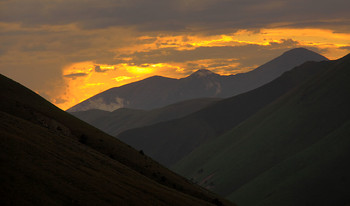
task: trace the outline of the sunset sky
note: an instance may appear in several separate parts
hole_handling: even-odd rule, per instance
[[[220,74],[234,74],[248,71],[280,55],[291,48],[304,47],[319,53],[330,59],[340,58],[350,52],[350,0],[192,0],[0,0],[0,73],[9,77],[33,90],[62,109],[67,109],[83,100],[107,89],[156,75],[178,78],[184,77],[196,70],[205,68]]]

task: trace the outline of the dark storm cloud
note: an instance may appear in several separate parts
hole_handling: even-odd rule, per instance
[[[74,73],[72,74],[64,75],[64,77],[69,78],[73,78],[74,79],[78,77],[81,77],[89,75],[86,73]]]
[[[222,29],[229,28],[233,29],[252,28],[260,28],[272,24],[287,25],[305,25],[321,27],[328,27],[336,25],[344,28],[347,24],[350,18],[350,13],[347,8],[350,8],[350,1],[344,0],[320,0],[316,2],[313,0],[254,0],[80,0],[64,1],[54,0],[50,1],[40,0],[15,0],[1,2],[0,20],[4,22],[20,22],[26,25],[51,24],[63,24],[76,23],[85,29],[104,28],[114,26],[134,26],[141,30],[157,31],[162,30],[176,31],[183,30],[191,30],[192,28],[217,29]]]
[[[23,45],[21,49],[24,52],[30,52],[45,51],[47,50],[47,47],[45,45],[41,44],[26,44],[28,45]]]
[[[130,61],[136,64],[152,63],[167,62],[184,62],[200,60],[207,59],[236,59],[240,61],[243,65],[253,65],[259,62],[260,64],[262,59],[267,59],[271,56],[277,55],[289,48],[297,47],[298,43],[299,42],[289,39],[288,40],[284,40],[280,43],[271,43],[267,46],[252,44],[237,46],[226,46],[204,47],[199,47],[192,50],[178,50],[175,48],[165,48],[143,52],[135,52],[134,54],[122,55],[121,54],[120,58],[127,57],[133,58]],[[116,63],[124,63],[122,60]],[[313,48],[314,51],[318,49]]]
[[[102,70],[100,66],[96,65],[98,66],[95,66],[95,72],[97,72],[102,73],[106,71],[104,70]]]
[[[346,46],[344,47],[340,47],[340,49],[347,50],[349,50],[350,52],[350,46]]]

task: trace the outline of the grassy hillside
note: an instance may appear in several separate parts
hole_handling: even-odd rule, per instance
[[[339,60],[330,62],[327,69],[266,107],[230,131],[219,137],[204,144],[175,166],[175,170],[200,184],[234,200],[240,205],[344,205],[350,203],[350,166],[348,162],[350,158],[349,148],[350,122],[350,55]],[[319,66],[315,62],[314,66]]]
[[[37,205],[169,205],[212,205],[219,204],[232,205],[232,204],[210,192],[190,183],[183,178],[165,168],[142,153],[131,148],[113,137],[108,135],[65,112],[60,110],[36,94],[17,83],[1,75],[0,80],[0,116],[1,120],[0,129],[1,143],[0,148],[1,168],[1,205],[18,205],[22,204]]]
[[[170,166],[174,164],[192,151],[197,147],[207,140],[220,135],[241,123],[252,115],[284,94],[303,82],[324,69],[329,65],[328,61],[317,63],[317,66],[307,66],[313,63],[306,63],[286,73],[279,78],[255,90],[227,99],[220,101],[186,117],[145,127],[128,130],[118,135],[118,138],[138,149],[142,149],[145,153],[165,165]]]
[[[91,110],[75,112],[70,112],[75,116],[94,126],[110,135],[115,136],[122,132],[126,130],[149,125],[155,124],[161,122],[179,118],[190,114],[199,110],[220,100],[221,99],[215,98],[205,98],[201,99],[188,100],[164,107],[156,109],[145,111],[147,110],[139,110],[127,108],[121,108],[111,112],[100,110]]]
[[[233,199],[237,201],[242,205],[330,205],[345,205],[350,202],[349,193],[349,163],[350,152],[349,148],[350,142],[350,120],[313,145],[284,160],[246,184],[238,190],[229,195],[228,199]],[[251,196],[257,197],[259,198],[251,198]]]
[[[0,116],[1,123],[0,128],[1,142],[1,196],[0,201],[2,205],[155,205],[168,205],[172,204],[179,205],[210,205],[209,203],[161,185],[134,171],[124,165],[93,150],[66,136],[53,133],[46,129],[2,112]]]

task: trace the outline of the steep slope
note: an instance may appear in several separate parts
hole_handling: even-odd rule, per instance
[[[1,205],[153,205],[213,205],[218,204],[233,205],[225,200],[205,190],[190,183],[183,178],[170,171],[143,154],[133,149],[116,139],[100,131],[65,112],[60,110],[33,92],[5,77],[0,74],[0,135],[1,139],[0,150],[1,169],[0,173],[1,181],[1,194],[0,201]]]
[[[310,63],[306,63],[286,73],[279,78],[255,90],[223,100],[186,117],[145,127],[127,130],[116,137],[138,149],[142,149],[146,153],[166,166],[170,166],[178,161],[208,139],[222,134],[240,123],[270,103],[306,80],[328,66],[329,62],[325,61],[317,64],[315,67],[308,67]]]
[[[350,203],[350,166],[348,162],[350,158],[350,124],[350,55],[339,60],[330,62],[327,69],[304,84],[282,97],[225,134],[202,145],[174,167],[176,171],[209,188],[236,201],[240,205],[345,205]],[[310,64],[310,66],[317,66],[317,64]]]
[[[316,53],[303,48],[297,48],[288,51],[279,57],[276,58],[259,67],[258,68],[247,73],[240,74],[236,77],[240,77],[241,81],[239,86],[240,90],[236,92],[236,94],[246,92],[253,89],[257,88],[273,80],[281,75],[285,72],[293,68],[302,64],[307,61],[323,61],[328,59]]]
[[[210,71],[206,70],[200,70],[185,78],[179,79],[174,79],[157,76],[152,77],[133,83],[110,89],[94,96],[74,106],[67,111],[71,112],[82,111],[93,109],[98,109],[112,111],[119,108],[125,107],[130,108],[147,110],[161,107],[178,102],[186,100],[207,97],[215,97],[224,98],[233,96],[254,89],[267,83],[278,77],[283,73],[307,61],[322,61],[328,59],[316,53],[303,48],[297,48],[286,52],[280,56],[261,66],[250,72],[242,74],[226,76],[221,76]]]
[[[199,99],[189,100],[170,105],[165,107],[147,111],[143,110],[139,110],[126,108],[121,108],[111,112],[100,110],[89,110],[85,111],[73,112],[71,114],[105,132],[110,135],[115,136],[124,131],[130,129],[155,124],[161,122],[179,118],[183,117],[191,113],[195,112],[220,100],[221,99],[215,98],[207,98],[203,99]]]

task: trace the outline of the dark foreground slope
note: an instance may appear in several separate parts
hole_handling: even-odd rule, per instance
[[[339,60],[332,61],[326,70],[301,86],[268,106],[229,132],[215,139],[204,144],[184,159],[175,167],[176,171],[213,190],[234,200],[240,205],[292,205],[348,205],[350,201],[350,108],[350,55]]]
[[[111,112],[96,109],[84,111],[75,112],[71,112],[71,114],[113,136],[116,136],[120,133],[126,130],[139,127],[155,124],[161,122],[179,118],[183,117],[199,110],[216,102],[221,99],[215,98],[205,98],[201,99],[188,100],[183,102],[177,103],[160,108],[151,110],[141,110],[126,108],[121,108]]]
[[[157,76],[152,77],[136,82],[118,87],[112,88],[96,95],[74,106],[67,111],[71,112],[95,109],[107,110],[112,111],[118,108],[124,107],[136,109],[143,109],[147,110],[161,107],[178,102],[191,99],[210,97],[226,98],[249,91],[265,84],[275,79],[285,72],[307,61],[322,61],[327,59],[321,55],[303,48],[297,48],[286,52],[280,56],[272,60],[250,72],[235,75],[223,76],[214,73],[208,70],[199,70],[185,78],[179,79],[175,79]]]
[[[267,105],[320,71],[328,66],[329,62],[325,61],[319,63],[315,66],[310,67],[310,63],[306,63],[286,73],[279,78],[255,90],[227,99],[223,100],[186,117],[145,127],[127,130],[116,137],[138,149],[142,149],[146,153],[166,166],[170,166],[178,161],[208,139],[220,135],[236,126]]]
[[[55,107],[33,92],[1,75],[0,80],[0,135],[1,139],[0,150],[0,162],[1,166],[0,175],[0,205],[210,205],[221,204],[230,205],[232,204],[201,188],[189,183],[183,178],[171,172],[141,153],[129,147],[113,137],[109,136]]]

